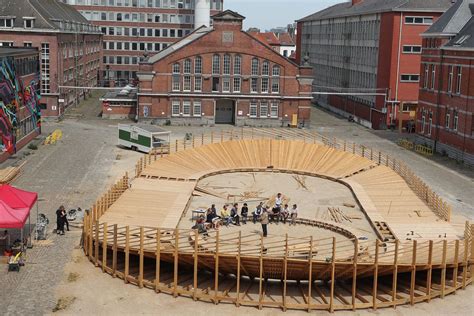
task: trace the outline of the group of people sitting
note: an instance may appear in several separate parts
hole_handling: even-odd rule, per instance
[[[224,204],[218,215],[215,204],[212,204],[210,208],[207,209],[205,217],[201,216],[197,219],[196,224],[192,229],[198,229],[199,233],[206,233],[208,229],[213,228],[217,230],[222,225],[228,226],[232,224],[238,226],[245,224],[251,220],[254,224],[261,221],[264,236],[267,236],[267,229],[266,225],[272,222],[278,223],[282,221],[285,225],[288,219],[291,225],[296,225],[296,219],[298,216],[298,209],[296,204],[293,204],[290,209],[288,204],[283,204],[284,200],[282,194],[278,193],[275,198],[273,207],[266,205],[261,201],[249,217],[249,208],[247,203],[243,203],[239,213],[239,204],[235,203],[229,208],[229,204]]]

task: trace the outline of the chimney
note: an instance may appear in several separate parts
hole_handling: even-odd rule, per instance
[[[352,2],[352,6],[356,5],[364,1],[362,0],[351,0]]]
[[[195,5],[195,20],[194,18],[195,29],[197,29],[203,25],[209,28],[210,24],[210,0],[196,0]]]

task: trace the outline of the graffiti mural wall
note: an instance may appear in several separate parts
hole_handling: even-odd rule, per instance
[[[12,57],[0,57],[0,153],[5,152],[12,154],[16,152],[16,144],[22,138],[35,130],[40,130],[41,126],[39,101],[40,97],[38,87],[38,74],[34,64],[35,58],[25,58],[17,61]],[[24,82],[23,78],[26,75],[33,77],[29,82]]]

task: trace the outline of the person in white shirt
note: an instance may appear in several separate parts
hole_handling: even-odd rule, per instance
[[[296,219],[298,215],[298,211],[297,206],[296,204],[293,204],[293,206],[290,212],[291,221],[290,226],[291,224],[296,225]]]

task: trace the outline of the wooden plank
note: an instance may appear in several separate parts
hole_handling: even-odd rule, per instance
[[[158,228],[156,234],[156,239],[155,260],[155,292],[158,293],[159,291],[161,268],[161,232],[160,228]]]
[[[174,251],[174,255],[173,276],[173,297],[177,297],[178,293],[178,274],[179,262],[178,258],[179,252],[178,253],[179,247],[179,230],[175,229],[174,233],[175,237]]]
[[[263,296],[263,247],[264,249],[263,242],[263,235],[262,233],[260,240],[260,245],[259,268],[259,301],[258,308],[261,309],[262,309]]]
[[[95,266],[97,267],[99,264],[99,233],[100,227],[99,222],[97,219],[95,223],[96,228],[95,235],[95,253],[94,251],[95,257]]]
[[[143,286],[144,264],[144,227],[140,227],[140,239],[139,258],[139,270],[138,281],[138,285],[141,289]]]
[[[217,304],[218,304],[218,300],[217,295],[218,297],[219,283],[219,248],[220,244],[219,239],[219,229],[216,233],[216,240],[215,249],[216,247],[215,254],[215,269],[214,274],[215,272],[214,295],[214,303]]]
[[[351,291],[352,297],[351,303],[352,301],[352,308],[354,312],[356,309],[357,286],[357,272],[358,252],[359,248],[358,244],[358,240],[356,237],[354,240],[354,253],[353,266],[352,283],[352,287]]]
[[[429,242],[428,257],[428,268],[427,272],[426,289],[427,302],[430,302],[431,298],[431,292],[432,276],[433,264],[432,266],[433,256],[433,240],[430,240]]]
[[[455,240],[454,259],[454,265],[453,272],[452,285],[454,289],[454,293],[456,293],[457,289],[458,270],[459,260],[459,240]]]
[[[125,235],[126,236],[125,243],[125,259],[124,278],[124,283],[128,283],[129,270],[130,252],[130,231],[129,226],[126,226],[126,230]]]
[[[107,260],[107,242],[108,230],[107,223],[103,223],[103,231],[102,250],[102,271],[105,272],[106,272]]]
[[[117,245],[118,231],[118,227],[116,223],[113,227],[113,249],[112,268],[112,275],[115,279],[116,276],[117,266]]]
[[[417,240],[413,240],[412,260],[411,269],[410,289],[410,304],[414,306],[414,300],[415,292],[414,294],[415,289],[416,277],[416,268],[417,248]]]
[[[288,234],[285,234],[285,251],[283,263],[283,286],[282,305],[283,311],[287,311],[286,301],[287,289],[288,261]]]
[[[441,279],[441,293],[440,297],[443,298],[444,298],[445,294],[446,284],[446,265],[447,245],[447,240],[443,240],[442,256],[442,260]]]
[[[196,301],[197,299],[198,275],[199,254],[198,253],[199,249],[198,245],[199,241],[199,233],[197,229],[195,229],[194,232],[194,258],[193,269],[194,267],[193,274],[193,300]]]
[[[308,265],[309,263],[308,272],[308,293],[307,304],[308,306],[307,309],[309,313],[311,311],[312,287],[313,279],[312,281],[312,276],[313,268],[312,270],[313,260],[313,236],[310,236],[310,247],[308,259]]]
[[[332,314],[334,311],[334,299],[335,279],[335,270],[336,266],[335,262],[336,258],[335,259],[336,253],[336,239],[334,236],[332,239],[332,250],[331,269],[331,276],[330,293],[330,297],[329,310]]]
[[[393,271],[392,290],[392,301],[395,308],[396,304],[397,287],[398,273],[398,266],[399,246],[399,242],[398,238],[395,242],[394,260],[393,265]]]
[[[237,266],[236,283],[237,281],[236,290],[236,299],[235,303],[238,308],[240,305],[240,293],[241,265],[241,257],[242,237],[242,233],[239,229],[238,244],[237,262]],[[243,128],[242,130],[242,139],[243,137]]]

